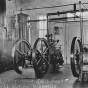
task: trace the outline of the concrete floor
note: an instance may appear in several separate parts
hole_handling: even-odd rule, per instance
[[[58,71],[59,72],[54,73],[50,73],[46,74],[43,78],[39,79],[34,78],[34,74],[35,76],[33,69],[31,69],[28,73],[28,70],[25,70],[24,75],[20,75],[18,74],[13,70],[8,71],[1,74],[0,75],[0,88],[88,88],[88,83],[86,82],[87,83],[82,83],[78,82],[77,78],[73,77],[73,74],[72,76],[70,65],[65,65],[65,66]]]

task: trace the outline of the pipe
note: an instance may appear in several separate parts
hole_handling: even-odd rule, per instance
[[[73,5],[75,4],[67,4],[69,5],[64,5],[56,6],[44,7],[38,8],[26,9],[22,9],[22,11],[30,10],[34,10],[43,9],[48,9],[53,8],[64,7]],[[17,11],[21,11],[19,10],[14,10],[14,12]],[[88,4],[88,3],[81,3],[84,4]],[[80,3],[75,3],[77,5]]]
[[[48,38],[49,32],[48,21],[48,13],[46,16],[47,20],[46,18],[47,22],[47,40],[49,44],[49,36]]]
[[[53,18],[47,20],[50,22],[58,20],[61,20],[74,18],[79,18],[77,17],[64,17],[60,18]],[[35,22],[44,21],[48,21],[45,19],[41,20],[29,20],[26,22]]]

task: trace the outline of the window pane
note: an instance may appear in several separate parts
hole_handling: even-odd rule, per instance
[[[47,34],[47,30],[44,30],[44,38],[46,38],[45,35]]]
[[[45,38],[45,37],[47,30],[47,21],[39,21],[38,24],[39,34],[39,38]],[[45,16],[43,15],[44,16],[39,16],[38,19],[41,20],[45,20],[46,18],[46,14]]]
[[[88,18],[88,11],[86,11],[82,13],[81,11],[81,15],[82,15],[84,19],[82,20],[87,20]],[[76,14],[74,15],[71,13],[67,13],[67,17],[75,17],[75,15],[80,16],[80,12],[76,12]],[[68,19],[68,21],[72,21],[71,20],[73,21],[75,19]],[[75,20],[77,20],[76,18]]]
[[[39,30],[39,38],[43,38],[43,30]]]
[[[39,29],[46,29],[47,27],[46,28],[47,24],[46,21],[39,21]],[[42,20],[46,19],[46,16],[40,16],[39,15],[38,20]]]
[[[75,16],[71,13],[67,13],[67,17],[73,17]]]

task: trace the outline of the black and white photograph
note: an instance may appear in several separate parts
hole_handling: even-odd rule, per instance
[[[0,88],[88,88],[88,0],[0,0]]]

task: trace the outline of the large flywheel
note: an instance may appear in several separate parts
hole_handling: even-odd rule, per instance
[[[79,77],[80,67],[79,63],[81,52],[81,43],[79,38],[75,37],[74,37],[72,41],[71,48],[71,55],[70,59],[71,63],[71,67],[72,73],[74,77]]]
[[[34,44],[32,55],[32,57],[34,69],[36,73],[36,77],[42,77],[46,72],[47,74],[47,72],[49,68],[50,60],[50,56],[49,47],[46,39],[42,38],[38,38]]]
[[[15,43],[13,48],[12,51],[13,63],[15,71],[19,74],[23,73],[22,72],[22,69],[25,68],[29,67],[29,63],[26,62],[31,61],[32,58],[29,58],[32,56],[31,51],[31,46],[27,40],[25,39],[18,39],[20,40],[16,41],[16,43]]]

